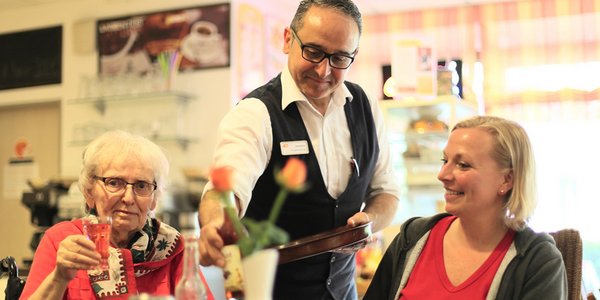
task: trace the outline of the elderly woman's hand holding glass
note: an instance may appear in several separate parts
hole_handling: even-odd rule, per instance
[[[56,224],[47,230],[36,251],[30,273],[21,299],[98,299],[108,297],[112,299],[127,299],[132,295],[143,293],[154,295],[173,295],[176,285],[182,274],[184,241],[180,233],[175,229],[151,216],[164,190],[169,170],[167,158],[161,149],[148,139],[121,131],[111,131],[100,136],[87,146],[83,154],[83,164],[78,183],[84,197],[87,215],[80,219]],[[214,298],[204,283],[209,299]],[[102,224],[105,218],[111,222]],[[106,230],[97,230],[98,225]]]

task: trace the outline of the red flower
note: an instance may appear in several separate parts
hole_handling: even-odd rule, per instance
[[[286,163],[284,167],[276,176],[277,182],[285,188],[291,191],[298,191],[303,189],[304,185],[307,175],[307,169],[305,163],[301,160],[295,157],[291,157]]]
[[[225,192],[233,190],[233,172],[232,168],[228,166],[221,167],[213,168],[210,173],[211,181],[213,183],[214,189],[218,192]]]
[[[221,167],[213,168],[210,173],[210,178],[215,191],[221,194],[221,200],[226,208],[225,210],[233,224],[236,234],[240,237],[237,243],[239,246],[243,256],[247,256],[254,252],[269,246],[286,243],[290,238],[285,231],[275,225],[277,219],[288,193],[301,193],[306,189],[305,182],[307,175],[307,169],[305,164],[302,160],[292,157],[286,163],[283,169],[277,171],[274,178],[281,187],[275,199],[267,220],[255,221],[246,217],[244,224],[240,221],[235,213],[236,210],[230,200],[233,187],[233,169],[230,167]],[[244,225],[246,225],[247,234],[244,233]]]

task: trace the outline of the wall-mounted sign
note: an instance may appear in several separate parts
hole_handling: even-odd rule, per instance
[[[436,77],[437,71],[437,62],[434,50],[432,38],[424,36],[399,36],[395,37],[392,43],[391,54],[392,52],[391,65],[392,78],[388,80],[393,83],[392,94],[394,98],[412,97],[417,96],[425,98],[437,96],[437,81]]]
[[[61,83],[62,67],[62,26],[48,28],[17,32],[0,35],[0,90],[44,85]]]
[[[205,6],[102,20],[97,22],[97,27],[100,74],[119,74],[132,73],[139,74],[154,70],[162,58],[170,58],[167,62],[171,67],[175,66],[179,70],[186,70],[229,66],[230,60],[230,3]]]

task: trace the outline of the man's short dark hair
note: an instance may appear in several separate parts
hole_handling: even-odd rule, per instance
[[[289,27],[295,30],[299,30],[303,25],[303,20],[306,13],[309,9],[314,6],[326,8],[332,8],[338,10],[344,14],[349,16],[354,20],[358,27],[359,33],[359,37],[362,33],[362,17],[360,12],[357,6],[350,0],[302,0],[299,5]]]

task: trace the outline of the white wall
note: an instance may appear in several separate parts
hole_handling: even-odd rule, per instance
[[[81,152],[84,145],[72,145],[73,127],[90,118],[98,118],[97,113],[93,112],[82,114],[79,105],[74,106],[66,103],[78,96],[82,76],[90,76],[97,73],[98,59],[94,44],[95,38],[95,21],[100,19],[181,8],[222,3],[230,1],[182,0],[159,1],[155,0],[131,0],[127,1],[105,0],[67,0],[51,3],[0,11],[0,34],[59,25],[63,25],[63,65],[62,84],[48,86],[0,91],[0,105],[6,105],[45,102],[60,99],[62,103],[61,108],[61,156],[60,171],[62,177],[76,177],[79,171]],[[199,142],[190,145],[185,151],[174,143],[162,144],[172,162],[172,178],[175,184],[183,180],[181,169],[185,167],[208,168],[215,141],[215,130],[216,126],[225,113],[230,109],[232,101],[231,96],[234,88],[231,83],[232,72],[230,68],[215,68],[190,72],[179,76],[178,83],[186,91],[197,95],[197,100],[189,104],[186,108],[188,123],[187,132]],[[140,109],[131,113],[144,115],[147,111]],[[31,45],[43,51],[45,45]],[[231,21],[235,20],[233,5]],[[235,59],[232,55],[231,66],[235,65]],[[231,48],[232,54],[235,49],[232,42]],[[24,120],[24,122],[35,122],[35,120]],[[103,120],[110,121],[110,115]],[[154,116],[148,113],[149,119]],[[232,32],[235,27],[232,22]]]
[[[0,259],[9,256],[14,256],[20,269],[24,259],[31,259],[33,255],[30,245],[34,233],[38,230],[31,221],[31,211],[21,203],[21,196],[17,189],[26,182],[14,182],[29,173],[26,168],[31,167],[31,173],[37,173],[42,178],[56,178],[59,171],[59,158],[60,106],[58,102],[49,102],[41,104],[4,107],[0,107],[0,211],[2,215],[0,219]],[[26,155],[34,160],[31,164],[10,164],[8,160],[16,157],[12,147],[19,138],[26,138],[29,144],[29,149]],[[21,122],[25,119],[35,119],[37,122]],[[41,127],[46,128],[43,132],[38,129]],[[3,289],[0,289],[1,298]]]

